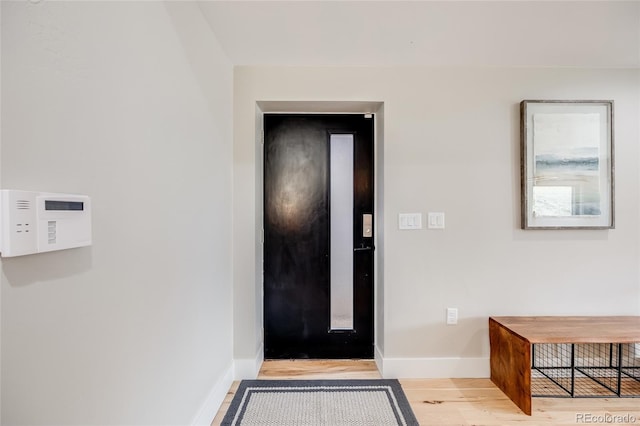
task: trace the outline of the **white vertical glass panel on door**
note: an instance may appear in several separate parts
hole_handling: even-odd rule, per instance
[[[330,290],[331,298],[330,302],[331,330],[353,330],[353,237],[354,233],[353,214],[354,205],[353,186],[354,164],[354,139],[352,134],[331,134],[330,139],[330,248]]]

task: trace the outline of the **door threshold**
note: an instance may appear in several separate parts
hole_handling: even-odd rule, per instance
[[[378,379],[382,378],[374,360],[350,360],[320,360],[295,359],[291,360],[264,360],[262,366],[258,375],[258,379],[284,380],[289,379]]]

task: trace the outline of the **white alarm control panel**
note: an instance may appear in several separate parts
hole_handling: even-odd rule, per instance
[[[92,245],[91,221],[91,205],[90,198],[85,195],[64,194],[14,190],[0,190],[0,253],[2,257],[11,257]]]

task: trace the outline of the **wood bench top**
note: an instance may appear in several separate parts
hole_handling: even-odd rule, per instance
[[[489,318],[532,343],[629,343],[640,342],[640,316],[499,316]]]

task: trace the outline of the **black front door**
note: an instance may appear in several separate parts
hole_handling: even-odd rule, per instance
[[[373,358],[373,175],[373,118],[360,114],[340,115],[266,114],[264,118],[264,309],[265,359],[304,358]]]

